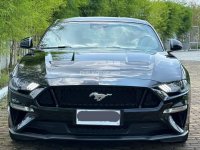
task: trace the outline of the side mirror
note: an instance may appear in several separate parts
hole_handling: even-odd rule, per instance
[[[21,39],[20,46],[22,48],[28,49],[33,47],[33,42],[32,37],[28,37],[26,38],[22,40]]]
[[[181,50],[183,46],[181,42],[175,39],[171,39],[170,42],[170,50],[173,51]]]

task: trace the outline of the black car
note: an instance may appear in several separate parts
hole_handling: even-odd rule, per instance
[[[165,50],[163,45],[158,35],[152,26],[148,22],[138,19],[114,17],[79,17],[59,20],[58,20],[51,26],[46,31],[38,45],[33,49],[32,38],[26,38],[21,41],[20,47],[30,49],[30,53],[24,56],[16,66],[11,74],[9,84],[8,101],[9,123],[9,131],[10,135],[13,140],[55,139],[70,140],[110,140],[114,141],[119,140],[147,140],[152,141],[156,140],[166,142],[185,142],[188,137],[189,127],[190,81],[188,72],[183,66],[170,52],[182,49],[182,43],[174,39],[170,40],[170,50]]]

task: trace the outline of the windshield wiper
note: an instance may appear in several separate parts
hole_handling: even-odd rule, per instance
[[[70,46],[56,46],[54,47],[41,47],[41,49],[48,49],[61,48],[73,48]]]
[[[130,47],[125,47],[115,46],[107,46],[104,48],[109,48],[122,49],[135,49]]]
[[[104,48],[122,48],[124,47],[116,46],[107,46]]]

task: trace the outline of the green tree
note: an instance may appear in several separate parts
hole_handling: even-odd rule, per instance
[[[77,16],[102,16],[125,17],[132,17],[147,20],[152,24],[159,33],[163,40],[171,37],[175,35],[180,36],[189,30],[191,25],[191,8],[181,3],[177,3],[169,1],[155,0],[99,0],[67,0],[64,5],[59,8],[59,10],[54,13],[54,21],[58,18],[65,18]]]
[[[13,55],[16,55],[15,51],[18,49],[18,44],[20,40],[24,37],[34,35],[40,36],[47,26],[51,23],[51,19],[54,11],[61,5],[62,5],[64,1],[62,0],[33,0],[29,1],[25,0],[1,0],[0,7],[0,45],[7,45],[10,46],[10,66],[12,66],[13,62]]]
[[[27,36],[36,35],[38,38],[50,24],[57,19],[64,18],[79,16],[103,16],[126,17],[132,17],[147,20],[152,24],[159,33],[164,40],[171,37],[174,35],[180,36],[189,30],[191,25],[191,8],[183,4],[169,1],[153,0],[87,0],[33,0],[29,1],[25,0],[1,0],[0,7],[0,46],[5,45],[9,40],[11,44],[11,49],[16,48],[15,44],[16,45],[20,39]],[[194,12],[198,12],[198,8],[195,7]]]
[[[192,25],[192,9],[193,8],[189,7],[180,6],[182,11],[181,10],[180,17],[181,18],[180,21],[179,28],[178,28],[176,33],[178,37],[180,37],[189,31]]]
[[[168,7],[166,3],[161,1],[155,1],[151,3],[150,8],[149,14],[147,19],[154,27],[160,35],[163,40],[164,38],[166,35],[165,36],[165,32],[167,29],[168,13]]]
[[[169,1],[154,1],[151,3],[151,7],[149,15],[148,20],[156,29],[160,34],[162,39],[165,40],[174,36],[175,35],[179,37],[189,31],[189,30],[191,26],[191,8],[180,3],[177,3]]]

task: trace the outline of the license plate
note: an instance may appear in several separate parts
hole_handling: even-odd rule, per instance
[[[76,112],[76,124],[79,125],[93,125],[110,126],[120,126],[120,119],[121,115],[119,110],[92,110],[78,109]]]

